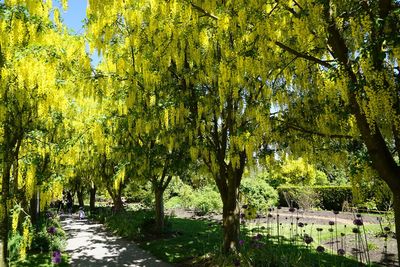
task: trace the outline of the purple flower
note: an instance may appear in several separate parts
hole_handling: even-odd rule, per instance
[[[260,239],[264,236],[263,235],[259,233],[259,235],[258,233],[256,237],[258,238],[256,239]]]
[[[345,250],[341,248],[342,249],[338,249],[337,253],[339,254],[337,255],[344,256],[345,254]]]
[[[319,232],[323,231],[323,229],[321,228],[317,228],[315,229]]]
[[[335,223],[334,221],[329,221],[329,225],[333,226]]]
[[[61,252],[57,250],[55,252],[54,250],[52,257],[52,262],[56,264],[62,263],[61,262]]]
[[[390,232],[390,227],[386,226],[385,228],[384,226],[384,231],[389,232]]]
[[[361,226],[363,225],[363,223],[362,219],[356,219],[353,221],[354,225]]]
[[[304,227],[304,223],[300,222],[298,223],[298,227]]]
[[[242,246],[243,246],[245,242],[243,241],[245,240],[239,240],[239,245]]]
[[[357,219],[358,218],[361,218],[362,215],[360,214],[356,214]]]
[[[283,207],[279,206],[278,205],[277,209],[281,209]]]
[[[333,212],[335,215],[339,214],[339,211],[338,210],[334,210]]]
[[[317,252],[322,253],[326,250],[325,249],[323,246],[318,246],[316,249]]]
[[[248,205],[243,205],[242,207],[243,209],[247,209],[248,207]]]
[[[311,243],[312,241],[313,243],[313,238],[310,236],[306,235],[306,237],[305,235],[303,239],[304,241],[307,245]]]
[[[295,208],[291,207],[289,208],[289,212],[295,212]]]
[[[245,216],[244,212],[243,214],[242,212],[240,215],[240,219],[241,217],[243,219]]]
[[[354,228],[353,227],[352,232],[356,234],[361,232],[359,230],[358,228]]]
[[[49,234],[54,235],[57,231],[57,229],[53,226],[52,226],[48,228],[47,231]]]

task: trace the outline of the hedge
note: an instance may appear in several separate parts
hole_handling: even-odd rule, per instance
[[[323,209],[328,210],[336,210],[341,211],[345,202],[346,201],[351,207],[353,198],[352,193],[352,188],[349,186],[314,186],[310,187],[292,186],[281,186],[277,188],[279,197],[279,205],[284,206],[288,206],[284,196],[284,192],[295,194],[301,190],[311,190],[309,191],[318,194],[319,202],[316,207]],[[298,207],[298,203],[292,203],[297,207]]]

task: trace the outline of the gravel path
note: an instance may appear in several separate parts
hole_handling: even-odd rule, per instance
[[[79,220],[76,215],[62,217],[62,225],[68,236],[66,251],[71,257],[70,263],[72,267],[105,267],[130,266],[134,267],[139,266],[146,266],[169,267],[172,266],[158,260],[148,252],[141,249],[134,243],[112,235],[107,232],[102,225],[85,220]]]

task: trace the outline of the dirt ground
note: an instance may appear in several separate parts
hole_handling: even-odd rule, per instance
[[[368,233],[367,236],[368,243],[373,244],[369,248],[367,254],[365,246],[356,249],[356,235],[351,234],[346,236],[346,241],[343,245],[346,255],[360,258],[360,256],[365,263],[367,257],[369,257],[370,261],[378,264],[382,266],[399,266],[397,254],[397,245],[395,235],[393,232],[389,232],[386,241],[384,237],[375,235],[377,233]],[[283,208],[278,211],[276,209],[271,212],[272,217],[262,216],[257,219],[259,224],[266,223],[268,221],[276,220],[276,214],[278,212],[282,222],[290,223],[292,217],[304,223],[319,225],[329,224],[329,221],[335,221],[335,216],[332,211],[309,211],[297,210],[292,213],[287,208]],[[193,211],[181,209],[168,210],[167,214],[182,218],[188,218],[202,220],[210,220],[221,223],[223,215],[214,213],[203,216],[196,215]],[[356,217],[356,214],[349,212],[341,212],[336,215],[336,223],[346,225],[350,227],[354,227],[353,221]],[[379,216],[371,214],[362,214],[362,219],[365,224],[374,224],[379,225]],[[323,244],[327,251],[336,251],[342,245],[329,241],[328,241]],[[382,225],[386,226],[385,220],[383,220]]]

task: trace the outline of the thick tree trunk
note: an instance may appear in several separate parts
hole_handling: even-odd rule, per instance
[[[395,224],[395,231],[397,243],[397,247],[398,257],[399,263],[400,261],[400,225],[400,192],[396,192],[392,191],[393,193],[394,206]]]
[[[123,203],[120,195],[118,196],[116,196],[113,200],[114,207],[113,208],[114,212],[119,212],[123,210]]]
[[[79,205],[79,207],[84,207],[84,192],[81,188],[80,191],[78,188],[77,192],[77,196]]]
[[[92,212],[95,208],[95,204],[96,190],[97,190],[96,186],[94,186],[90,188],[90,209]]]
[[[238,201],[239,192],[238,187],[232,186],[228,186],[226,196],[223,200],[223,252],[227,254],[237,250],[240,230],[240,217],[238,204],[237,199]]]
[[[112,196],[113,200],[114,208],[113,206],[113,211],[117,213],[118,212],[122,211],[124,209],[123,204],[122,198],[121,195],[121,189],[120,189]]]
[[[156,188],[154,189],[155,193],[155,213],[156,229],[155,227],[156,232],[161,233],[164,231],[164,205],[163,196],[164,190],[161,188]]]

